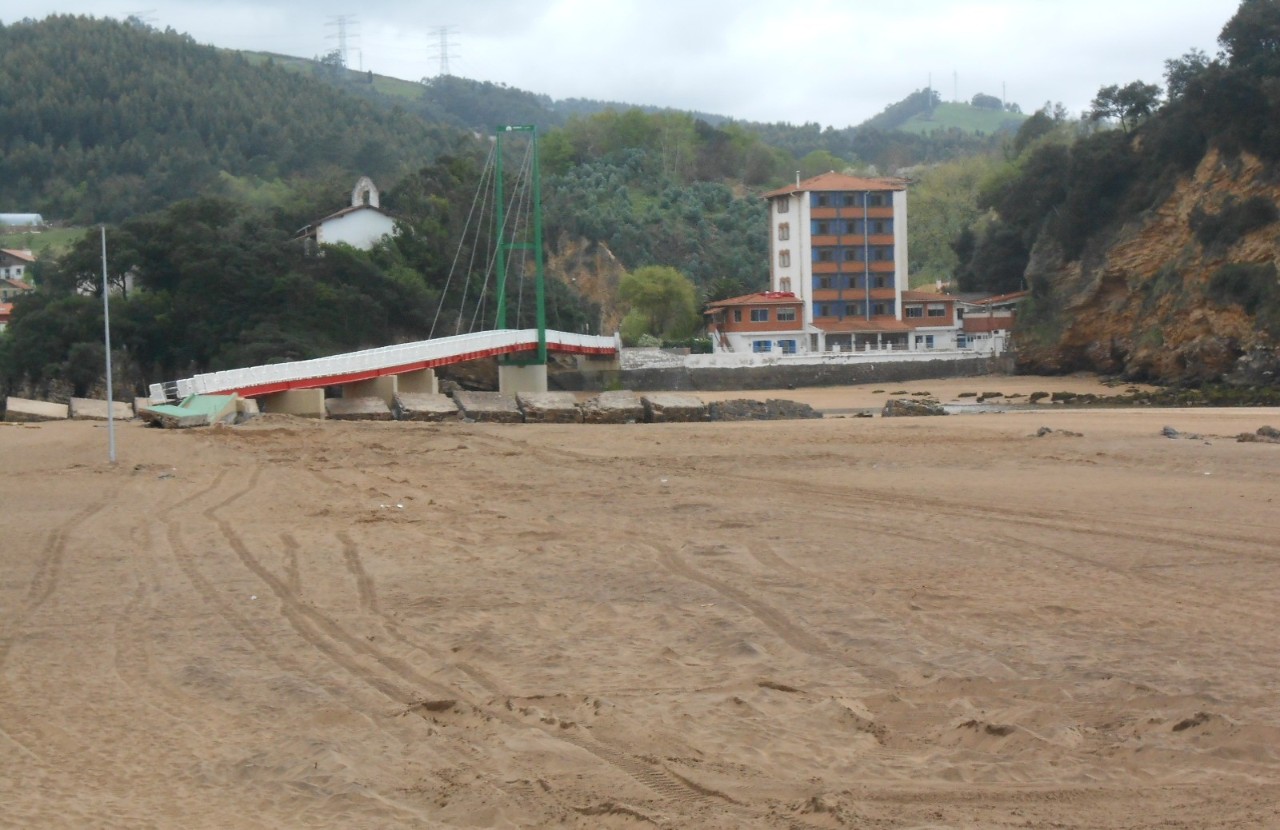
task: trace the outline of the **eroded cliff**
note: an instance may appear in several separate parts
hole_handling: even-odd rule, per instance
[[[1277,358],[1273,318],[1276,297],[1274,264],[1280,251],[1280,226],[1273,220],[1280,187],[1275,171],[1250,155],[1226,159],[1216,151],[1208,153],[1191,176],[1181,180],[1158,206],[1127,223],[1094,236],[1078,261],[1068,262],[1054,243],[1042,236],[1034,251],[1026,275],[1033,294],[1021,314],[1017,342],[1017,364],[1022,372],[1051,373],[1088,370],[1168,383],[1194,383],[1230,380],[1252,383],[1275,383]],[[1264,221],[1234,222],[1244,205],[1263,205]]]

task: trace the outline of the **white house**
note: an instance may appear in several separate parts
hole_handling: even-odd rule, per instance
[[[365,250],[371,249],[379,240],[394,233],[395,221],[380,208],[379,191],[369,178],[362,176],[353,188],[350,206],[304,227],[298,234],[310,246],[344,243],[358,249]]]
[[[31,250],[21,249],[0,249],[0,279],[11,279],[20,281],[24,279],[26,269],[35,262],[35,257]]]

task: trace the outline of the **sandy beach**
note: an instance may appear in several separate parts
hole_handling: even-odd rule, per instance
[[[3,541],[0,545],[0,827],[203,828],[689,828],[1272,828],[1280,825],[1280,444],[1236,443],[1234,435],[1280,424],[1280,409],[1078,410],[1046,405],[1032,411],[917,418],[605,426],[345,423],[267,416],[241,426],[176,432],[121,424],[117,465],[107,465],[105,425],[77,422],[0,426]],[[1089,391],[1086,378],[983,378],[869,387],[718,394],[704,398],[785,396],[834,412],[882,404],[888,392],[927,391],[944,402],[964,392]],[[1165,424],[1199,437],[1164,438]]]

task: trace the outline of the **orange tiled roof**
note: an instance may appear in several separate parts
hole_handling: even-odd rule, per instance
[[[12,278],[6,278],[4,279],[0,279],[0,282],[6,283],[11,287],[23,292],[34,290],[33,286],[20,279]]]
[[[901,299],[905,302],[953,302],[957,299],[953,295],[948,295],[935,292],[914,290],[903,290]]]
[[[851,317],[835,321],[815,320],[814,325],[825,332],[832,333],[905,333],[911,331],[913,327],[902,321],[890,318],[876,318],[871,320]]]
[[[906,181],[898,178],[867,178],[852,176],[832,171],[765,193],[763,198],[769,198],[801,192],[818,191],[900,191],[906,189]]]
[[[707,304],[707,309],[734,306],[794,304],[802,302],[793,292],[780,292],[766,291],[716,301]]]
[[[1025,298],[1030,295],[1028,290],[1013,292],[965,301],[969,304],[974,305],[982,305],[997,304],[1017,301]]]
[[[36,261],[36,258],[31,250],[23,249],[0,249],[0,252],[10,255],[18,259],[33,263]]]

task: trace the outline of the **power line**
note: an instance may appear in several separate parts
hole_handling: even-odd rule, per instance
[[[429,54],[429,58],[439,60],[439,70],[438,75],[442,77],[450,75],[450,47],[456,47],[457,43],[450,37],[458,31],[456,26],[445,25],[434,27],[430,30],[437,43]]]
[[[355,29],[358,25],[358,21],[355,15],[337,15],[329,18],[325,23],[326,27],[336,27],[336,33],[326,35],[326,40],[337,40],[337,51],[344,68],[348,66],[348,40],[358,40],[359,36],[358,32],[349,32],[348,28]]]

